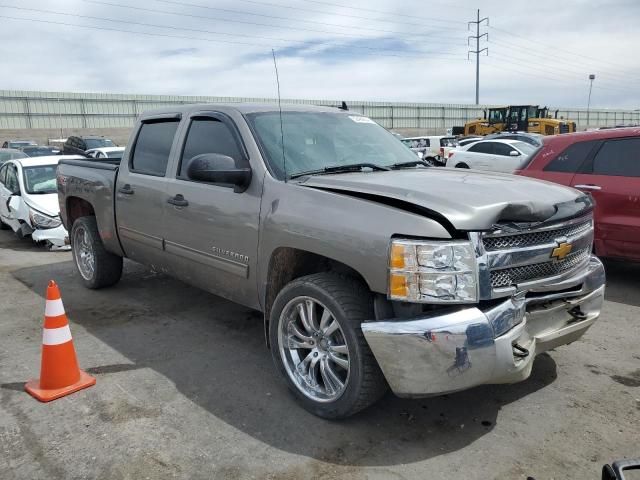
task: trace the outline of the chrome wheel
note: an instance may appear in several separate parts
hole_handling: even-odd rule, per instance
[[[317,402],[331,402],[343,395],[349,379],[349,350],[342,330],[333,313],[320,302],[310,297],[296,297],[287,303],[280,316],[278,328],[278,346],[285,370],[297,388],[307,397]]]
[[[89,234],[85,228],[81,227],[76,229],[73,239],[73,250],[75,259],[79,272],[85,280],[90,280],[93,278],[95,271],[95,256],[91,241]]]

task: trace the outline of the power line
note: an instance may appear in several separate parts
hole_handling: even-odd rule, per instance
[[[184,39],[208,42],[230,44],[252,46],[265,48],[265,44],[216,39],[211,39],[178,35],[172,35],[159,33],[145,32],[126,30],[107,27],[91,26],[65,22],[60,22],[48,20],[14,17],[4,15],[0,15],[0,18],[23,21],[79,28],[118,32],[139,35],[159,37],[179,39]],[[386,56],[400,58],[425,58],[425,54],[407,55],[402,55],[386,53],[369,53],[361,52],[367,55],[380,56]],[[351,46],[335,46],[335,48],[343,48],[349,50]],[[453,54],[437,54],[440,55],[451,55],[456,56]],[[446,61],[455,61],[455,59],[450,59]],[[427,57],[431,58],[436,57],[437,55]]]
[[[530,49],[512,43],[508,43],[495,40],[495,36],[493,36],[489,43],[500,45],[506,48],[520,50],[524,52],[529,56],[540,58],[544,60],[548,63],[551,58],[557,58],[562,65],[567,65],[571,67],[578,68],[579,72],[574,71],[571,73],[579,73],[583,75],[585,71],[585,64],[572,62],[567,60],[552,56],[552,54],[541,54]],[[631,80],[636,82],[640,82],[640,79],[631,77],[624,75],[617,75],[600,71],[599,75],[611,78],[613,80],[621,80],[626,81]],[[564,66],[559,68],[567,70]]]
[[[410,14],[404,14],[361,7],[356,7],[339,4],[317,0],[306,0],[307,3],[312,3],[343,8],[359,11],[367,11],[387,15],[405,17],[405,18],[420,19],[428,21],[432,21],[463,25],[467,22],[431,17],[427,17]],[[447,8],[450,8],[450,5],[446,5]],[[430,6],[433,2],[429,2]]]
[[[588,56],[565,49],[558,48],[554,46],[556,50],[561,52],[565,51],[567,55],[579,57],[591,60],[600,63],[605,63],[619,68],[626,69],[627,67],[623,65],[611,62],[593,57]],[[512,32],[502,29],[496,27],[490,26],[491,29],[516,37],[520,38],[527,42],[534,44],[538,47],[540,46],[540,43],[530,39],[520,34]]]
[[[118,19],[77,14],[39,9],[11,6],[0,4],[0,8],[15,9],[15,10],[57,15],[86,19],[148,27],[202,33],[232,37],[239,37],[263,39],[291,43],[290,39],[238,33],[234,34],[214,31],[173,26],[130,21]],[[376,47],[370,47],[359,45],[345,45],[334,42],[318,41],[296,41],[286,47],[329,45],[340,47],[358,49],[363,49],[373,51],[389,51],[393,52],[395,50]],[[439,53],[441,52],[422,51],[419,54],[428,53]],[[444,55],[454,55],[453,53],[445,52],[440,53]]]
[[[313,13],[325,14],[328,12],[325,11],[289,5],[284,5],[276,3],[257,0],[236,0],[242,2],[257,5],[261,5],[299,11]],[[397,24],[398,22],[394,20],[365,17],[341,13],[332,12],[330,16],[358,19],[383,23]],[[208,9],[213,7],[205,5],[168,0],[155,0],[157,2],[182,6],[188,6]],[[404,21],[403,24],[413,26],[424,27],[425,25],[421,23],[408,22]],[[430,19],[428,20],[432,21],[435,19]],[[457,23],[464,23],[462,22],[454,22]]]
[[[97,0],[81,0],[88,3],[129,9],[154,13],[193,18],[201,20],[204,18],[214,20],[218,20],[226,22],[285,29],[328,34],[357,38],[371,38],[370,36],[323,30],[295,27],[289,25],[284,26],[254,22],[245,20],[229,19],[223,19],[216,17],[205,15],[199,15],[140,7]],[[273,17],[234,10],[222,9],[217,9],[222,11],[246,15],[255,15],[286,20],[290,22],[295,19],[283,17]],[[367,29],[384,33],[391,33],[402,36],[421,37],[429,37],[429,34],[408,34],[403,32],[399,32],[371,29]],[[361,27],[346,27],[342,25],[318,22],[304,21],[308,23],[316,23],[323,24],[340,28],[365,29]],[[446,37],[438,36],[439,39],[461,40],[463,37]],[[210,9],[215,9],[214,7],[207,7]]]

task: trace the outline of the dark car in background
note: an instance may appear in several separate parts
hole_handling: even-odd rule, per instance
[[[532,157],[530,162],[517,173],[526,176],[550,181],[572,187],[590,193],[596,201],[595,214],[595,250],[599,256],[625,258],[640,262],[640,127],[601,130],[545,137],[542,146]]]

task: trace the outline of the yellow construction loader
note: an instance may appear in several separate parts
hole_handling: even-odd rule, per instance
[[[575,132],[576,128],[575,122],[557,118],[557,110],[552,118],[547,107],[540,108],[536,105],[518,105],[505,107],[491,108],[484,114],[484,118],[467,122],[464,127],[464,135],[486,135],[499,132],[510,131],[518,131],[550,135]]]

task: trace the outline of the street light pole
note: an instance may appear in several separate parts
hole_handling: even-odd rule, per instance
[[[593,82],[595,78],[595,74],[591,74],[589,75],[590,85],[588,98],[587,113],[587,129],[589,128],[590,112],[590,102],[592,90]]]

